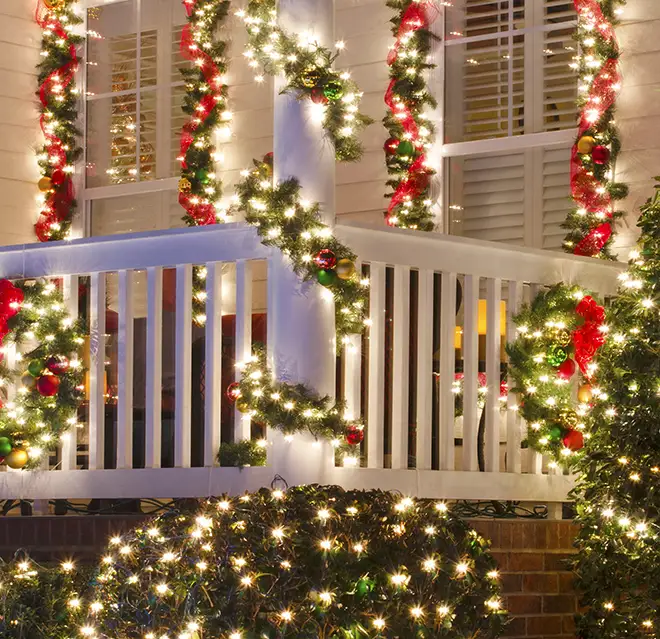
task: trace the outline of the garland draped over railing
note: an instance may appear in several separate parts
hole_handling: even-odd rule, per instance
[[[41,54],[42,60],[38,66],[38,92],[40,115],[40,126],[46,141],[37,156],[42,175],[38,183],[39,190],[43,193],[38,220],[35,225],[36,237],[42,242],[64,239],[68,237],[76,205],[73,181],[74,163],[83,153],[78,141],[79,132],[76,128],[78,91],[75,86],[75,76],[79,63],[75,47],[82,42],[82,38],[73,32],[75,27],[83,21],[71,10],[76,0],[38,0],[34,19],[42,30]]]
[[[275,0],[250,0],[245,11],[240,10],[236,13],[245,23],[248,34],[248,47],[244,53],[252,67],[262,67],[265,72],[273,76],[282,73],[286,76],[287,84],[285,91],[294,93],[300,100],[308,98],[323,109],[323,126],[334,146],[337,161],[356,161],[363,155],[363,148],[358,138],[358,133],[373,121],[359,111],[359,102],[362,94],[348,72],[339,72],[333,69],[337,54],[322,46],[311,37],[300,34],[294,37],[279,26]],[[338,42],[337,49],[343,48],[343,43]]]
[[[620,85],[620,76],[618,68],[619,48],[614,29],[617,9],[626,0],[574,0],[578,18],[577,39],[581,53],[573,65],[579,72],[580,110],[577,139],[572,149],[570,177],[571,191],[575,206],[562,227],[569,230],[564,242],[565,250],[576,255],[614,259],[611,250],[616,220],[624,214],[614,209],[614,202],[627,196],[627,185],[614,181],[613,173],[620,145],[617,129],[614,124],[615,101]]]
[[[388,0],[386,5],[398,11],[392,21],[395,40],[387,59],[390,70],[390,80],[385,96],[385,102],[389,110],[383,121],[390,135],[384,146],[388,171],[391,176],[387,183],[393,190],[385,217],[388,225],[397,227],[431,231],[434,227],[430,189],[431,176],[435,173],[426,163],[428,149],[431,145],[435,128],[424,110],[436,107],[436,101],[429,91],[424,72],[436,66],[429,61],[432,39],[429,28],[440,12],[436,0]]]

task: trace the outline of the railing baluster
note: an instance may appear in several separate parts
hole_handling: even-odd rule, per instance
[[[478,429],[478,366],[479,362],[478,345],[479,341],[478,326],[479,288],[480,277],[467,274],[464,279],[464,290],[463,313],[464,317],[463,340],[463,471],[478,471],[477,437]]]
[[[163,267],[152,267],[147,270],[148,289],[147,294],[147,327],[146,350],[146,371],[145,460],[145,468],[160,468],[161,464],[162,432],[162,317],[163,291]]]
[[[346,419],[353,420],[358,420],[361,415],[361,394],[362,372],[362,335],[358,334],[353,334],[346,337],[343,349],[343,375],[344,387],[345,415]],[[356,261],[356,269],[359,274],[362,268],[360,263]]]
[[[455,399],[452,389],[455,373],[455,339],[456,317],[456,292],[457,278],[455,273],[443,272],[441,280],[440,337],[439,406],[439,464],[441,470],[453,470],[455,465],[454,434],[454,407]]]
[[[210,467],[215,465],[220,444],[221,422],[221,399],[223,390],[221,386],[222,364],[222,263],[209,263],[205,266],[207,271],[206,282],[206,316],[207,314],[205,345],[205,407],[204,466]]]
[[[417,316],[418,320],[417,355],[417,386],[416,453],[416,468],[420,470],[430,470],[432,465],[432,424],[433,370],[433,322],[428,320],[433,316],[433,287],[434,273],[429,270],[420,270],[418,281],[418,303]]]
[[[392,468],[399,469],[408,469],[409,388],[410,344],[410,267],[396,265],[394,271],[394,303],[393,370],[392,409]]]
[[[92,273],[90,277],[90,347],[89,394],[89,460],[88,464],[90,470],[102,469],[104,465],[105,400],[104,396],[105,384],[105,351],[106,309],[106,273]]]
[[[499,410],[500,383],[501,317],[501,278],[487,278],[487,324],[486,347],[486,365],[487,391],[485,401],[485,471],[490,472],[499,472],[500,466],[500,417]]]
[[[252,293],[253,273],[252,262],[247,260],[239,260],[236,264],[236,356],[237,362],[245,361],[252,355]],[[235,410],[235,425],[234,440],[239,441],[251,438],[251,422],[249,416]],[[236,380],[240,379],[241,373],[237,370]]]
[[[77,427],[74,426],[62,434],[61,459],[61,470],[67,470],[75,469],[77,460]],[[63,295],[67,311],[71,319],[75,321],[78,317],[79,293],[79,279],[77,275],[63,277]]]
[[[117,415],[117,469],[131,468],[133,464],[133,377],[134,328],[133,293],[133,271],[121,270],[119,274],[118,290],[119,312],[118,337],[118,392]]]
[[[190,264],[176,266],[176,329],[175,354],[175,467],[189,468],[191,461],[191,357],[192,335],[192,268]]]
[[[385,329],[385,264],[372,262],[370,272],[371,287],[370,298],[369,361],[367,433],[367,452],[369,468],[383,468],[384,464],[384,383],[385,361],[384,345]]]
[[[509,390],[507,395],[507,455],[506,468],[507,472],[521,473],[521,420],[516,408],[519,399]],[[508,281],[507,327],[507,343],[513,343],[517,335],[514,319],[521,307],[523,283],[516,281]],[[509,375],[507,382],[510,390],[514,385],[514,379]]]

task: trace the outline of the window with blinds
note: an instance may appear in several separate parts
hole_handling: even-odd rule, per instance
[[[447,162],[447,207],[450,231],[464,236],[546,248],[560,248],[563,234],[560,224],[570,208],[569,171],[569,153],[572,133],[576,125],[577,78],[571,65],[576,54],[574,35],[576,17],[572,0],[453,0],[445,15],[445,138]],[[542,134],[526,140],[525,135]]]
[[[185,63],[179,51],[185,16],[177,0],[120,0],[116,2],[88,8],[87,119],[87,187],[94,187],[139,182],[176,176],[180,170],[177,162],[179,134],[185,118],[181,111],[184,88],[179,69]]]

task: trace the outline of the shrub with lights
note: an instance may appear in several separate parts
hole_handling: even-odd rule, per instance
[[[485,540],[449,512],[445,504],[410,499],[383,492],[344,491],[337,487],[308,486],[282,491],[265,489],[236,498],[219,498],[165,515],[129,534],[114,538],[101,564],[87,603],[88,617],[78,634],[90,638],[188,639],[206,637],[221,639],[294,637],[495,637],[507,619],[501,607],[496,567]]]
[[[58,445],[77,425],[77,412],[83,397],[83,368],[81,362],[83,340],[80,322],[72,319],[55,284],[44,281],[29,280],[13,283],[8,280],[0,280],[0,336],[3,345],[0,357],[0,378],[5,388],[0,403],[0,461],[15,469],[38,466],[44,453]],[[6,394],[9,383],[17,385],[19,390],[11,397]]]
[[[619,294],[608,311],[612,337],[607,342],[599,359],[598,380],[602,394],[594,409],[594,430],[586,445],[586,456],[579,466],[581,475],[577,491],[579,532],[577,542],[579,552],[575,566],[586,612],[579,619],[579,635],[586,638],[611,639],[625,637],[654,637],[660,624],[660,547],[660,498],[658,492],[660,481],[660,375],[658,301],[660,274],[660,190],[643,206],[639,223],[642,233],[627,272],[622,274]]]
[[[518,336],[516,340],[507,345],[510,372],[515,384],[512,390],[520,396],[519,410],[528,425],[528,442],[539,452],[551,455],[551,466],[573,464],[582,450],[593,420],[591,413],[594,397],[600,395],[600,390],[593,384],[592,379],[597,368],[594,358],[605,342],[608,328],[605,322],[605,310],[592,296],[577,286],[568,286],[561,284],[542,292],[514,318]]]

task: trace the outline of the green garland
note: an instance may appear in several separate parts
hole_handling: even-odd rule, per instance
[[[0,413],[0,454],[11,467],[39,467],[43,453],[55,449],[64,433],[77,426],[77,412],[83,397],[83,383],[84,369],[81,362],[83,340],[82,323],[71,319],[66,310],[61,294],[53,283],[32,280],[17,282],[14,287],[6,280],[1,280],[0,306],[4,305],[6,299],[19,300],[12,303],[16,313],[6,320],[4,346],[15,344],[18,348],[24,343],[37,345],[17,357],[17,368],[11,369],[5,364],[0,365],[0,376],[4,382],[18,383],[20,387],[12,401],[7,401]]]
[[[428,29],[429,13],[434,9],[415,0],[387,0],[386,5],[398,13],[390,20],[396,41],[388,59],[390,83],[386,96],[386,104],[391,107],[383,121],[390,135],[384,147],[388,172],[391,176],[387,184],[393,191],[386,195],[392,199],[386,218],[388,225],[431,232],[434,228],[434,219],[430,194],[430,178],[435,172],[425,165],[421,166],[434,139],[435,127],[425,112],[437,106],[436,100],[429,91],[425,74],[436,65],[429,62],[432,46],[433,36]]]
[[[309,639],[321,637],[367,638],[374,637],[496,637],[507,618],[501,607],[496,564],[488,551],[488,543],[449,511],[445,504],[411,499],[380,491],[345,491],[338,487],[305,486],[284,491],[263,489],[256,493],[192,503],[186,508],[163,516],[134,531],[113,539],[89,595],[90,607],[95,605],[78,635],[103,639],[118,637],[212,637],[218,639],[297,637]]]
[[[599,394],[598,389],[591,386],[591,379],[580,372],[575,362],[574,335],[585,323],[584,318],[575,310],[579,301],[586,298],[587,293],[579,287],[559,284],[541,293],[514,318],[518,337],[506,347],[509,358],[509,372],[514,381],[513,392],[520,396],[519,412],[528,425],[528,443],[537,451],[551,456],[551,465],[574,465],[582,454],[583,439],[590,437],[593,424],[591,409],[593,398]],[[581,378],[577,388],[574,384],[575,375]],[[595,372],[596,366],[592,363],[589,370]]]
[[[83,596],[88,586],[91,570],[77,569],[72,561],[66,561],[56,567],[39,565],[27,556],[19,555],[10,562],[0,564],[0,635],[5,639],[39,639],[45,637],[52,639],[69,639],[78,635],[78,630],[88,611]]]
[[[231,442],[223,443],[220,448],[217,457],[220,466],[225,467],[237,467],[241,468],[259,466],[266,466],[267,456],[264,440],[257,441],[251,440],[242,440],[238,442]]]
[[[236,12],[245,22],[248,35],[248,47],[245,53],[252,67],[260,66],[270,75],[285,74],[287,81],[286,91],[294,93],[299,99],[310,99],[324,109],[323,116],[323,126],[334,145],[337,161],[358,161],[364,152],[358,137],[359,132],[373,121],[359,111],[359,101],[362,95],[358,87],[347,72],[340,73],[332,68],[338,55],[312,40],[297,39],[283,30],[277,23],[276,0],[250,0],[245,11]]]
[[[41,60],[37,66],[38,95],[41,127],[46,141],[36,154],[42,177],[39,181],[39,188],[43,195],[40,201],[40,219],[35,225],[35,233],[40,241],[54,241],[68,238],[76,206],[71,179],[75,163],[82,155],[82,149],[79,143],[80,132],[77,127],[79,92],[75,85],[75,74],[78,67],[76,48],[84,39],[74,33],[75,27],[83,21],[73,10],[76,0],[50,0],[42,4],[42,0],[38,0],[36,20],[42,30],[41,51]]]
[[[616,104],[614,96],[620,83],[618,68],[619,48],[614,29],[618,23],[618,13],[627,0],[596,0],[598,10],[594,12],[592,0],[576,0],[578,19],[576,38],[580,55],[572,67],[577,71],[579,79],[578,106],[580,110],[579,136],[573,149],[572,166],[572,192],[576,205],[562,225],[568,232],[563,244],[566,252],[608,259],[617,259],[611,250],[616,222],[624,215],[623,211],[614,209],[613,204],[627,196],[628,188],[626,184],[614,181],[613,175],[621,144],[618,131],[614,121]],[[604,224],[610,227],[604,231],[611,234],[604,244],[595,237]]]
[[[272,155],[268,154],[262,161],[255,160],[253,170],[244,172],[244,178],[236,187],[239,209],[244,213],[246,222],[255,227],[265,245],[277,247],[291,261],[294,271],[305,280],[315,280],[322,284],[335,302],[338,345],[347,334],[363,332],[365,324],[365,315],[368,305],[368,280],[362,279],[356,269],[355,263],[357,256],[334,236],[330,228],[320,221],[320,207],[318,203],[308,204],[300,198],[301,186],[295,178],[290,178],[276,185],[273,184]]]

